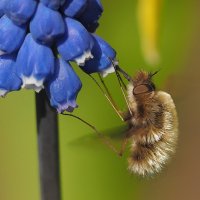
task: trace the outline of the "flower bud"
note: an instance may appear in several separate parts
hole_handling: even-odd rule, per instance
[[[24,25],[19,26],[15,24],[5,15],[0,18],[0,55],[11,53],[18,50],[22,44],[24,40],[26,33],[26,26]]]
[[[94,57],[93,59],[86,61],[84,66],[81,66],[81,69],[87,73],[89,74],[97,72],[99,72],[104,76],[105,76],[109,73],[110,73],[114,72],[114,68],[113,68],[111,60],[115,60],[116,54],[115,50],[106,42],[101,38],[98,36],[94,34],[91,36],[93,37],[94,45],[91,52]]]
[[[87,60],[93,57],[91,54],[91,50],[93,45],[93,41],[90,34],[88,32],[83,26],[81,23],[75,20],[68,17],[65,19],[66,27],[66,31],[64,37],[58,41],[58,51],[61,55],[66,61],[76,61],[79,65],[83,65],[85,62],[85,60]]]
[[[6,2],[5,9],[5,14],[15,23],[19,25],[26,23],[32,16],[34,13],[37,5],[37,1],[35,0],[10,0]]]
[[[21,88],[21,80],[17,77],[16,73],[15,64],[16,55],[14,54],[9,54],[7,55],[1,55],[0,58],[0,96],[3,97],[9,92],[11,91],[18,90]]]
[[[79,18],[79,21],[85,26],[88,31],[93,33],[93,31],[94,33],[99,24],[98,23],[99,18],[100,18],[103,11],[103,8],[101,3],[100,0],[88,0],[88,3],[86,8]]]
[[[81,82],[79,78],[74,71],[69,63],[61,59],[57,59],[56,62],[56,70],[52,77],[48,80],[45,86],[51,105],[57,109],[58,113],[64,112],[65,110],[69,112],[71,112],[77,107],[76,100],[78,93],[80,90],[82,86]]]
[[[40,0],[40,2],[41,2],[46,6],[54,10],[58,10],[60,7],[60,6],[64,4],[66,0]]]
[[[87,0],[67,0],[63,7],[62,8],[63,11],[66,16],[71,17],[77,17],[83,12],[87,5]]]
[[[22,79],[23,83],[22,88],[33,89],[37,92],[38,92],[44,87],[43,84],[46,80],[54,71],[54,56],[51,49],[48,46],[42,45],[36,42],[32,37],[30,33],[26,36],[26,37],[24,42],[18,53],[17,59],[16,62],[17,72],[18,76]]]
[[[6,3],[5,5],[6,1],[7,0],[0,0],[0,16],[1,18],[4,14],[5,7]]]
[[[30,30],[34,39],[42,43],[51,44],[54,40],[55,39],[63,35],[65,31],[65,25],[63,19],[61,15],[58,11],[55,11],[45,6],[41,3],[39,3],[39,4],[36,11],[34,16],[30,24]]]

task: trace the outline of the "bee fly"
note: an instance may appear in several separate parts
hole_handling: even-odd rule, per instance
[[[144,71],[139,71],[134,78],[130,77],[125,71],[118,66],[117,62],[112,61],[118,81],[127,105],[127,111],[125,112],[120,111],[113,99],[105,83],[99,74],[99,77],[104,89],[100,85],[91,75],[89,76],[93,79],[119,116],[128,126],[128,130],[125,135],[122,144],[121,149],[118,151],[107,137],[102,134],[93,126],[81,118],[71,114],[65,114],[75,117],[88,125],[95,131],[110,148],[120,156],[122,156],[128,143],[130,143],[130,155],[128,159],[128,167],[129,171],[139,175],[151,175],[160,171],[164,165],[169,160],[170,155],[174,153],[176,145],[178,133],[178,125],[176,109],[173,101],[170,95],[163,91],[157,91],[151,78],[157,73],[148,73]],[[124,83],[120,73],[129,82],[127,86]]]

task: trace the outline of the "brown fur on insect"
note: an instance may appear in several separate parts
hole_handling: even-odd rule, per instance
[[[178,130],[178,124],[176,111],[174,103],[171,97],[168,93],[161,91],[156,91],[154,83],[152,81],[153,74],[140,71],[133,80],[133,81],[128,84],[127,91],[129,104],[132,115],[127,117],[127,122],[129,125],[130,129],[128,133],[131,143],[131,152],[130,156],[128,160],[128,168],[130,171],[140,175],[146,175],[153,174],[160,171],[165,163],[169,160],[170,155],[174,153],[177,140]]]
[[[63,114],[71,116],[80,120],[94,130],[94,131],[110,149],[118,155],[122,156],[129,141],[131,144],[130,151],[130,155],[128,159],[128,168],[130,172],[140,175],[151,175],[159,172],[175,151],[178,133],[178,125],[176,109],[173,101],[171,97],[168,93],[161,91],[157,91],[153,82],[152,83],[152,78],[156,73],[152,74],[140,70],[134,78],[130,77],[123,69],[118,66],[118,64],[111,60],[124,97],[128,107],[128,112],[124,113],[119,109],[111,95],[101,76],[99,75],[102,84],[106,92],[101,87],[97,81],[90,75],[99,88],[120,118],[128,124],[129,128],[125,136],[120,150],[116,149],[108,137],[107,137],[97,130],[94,126],[77,116],[70,114]],[[125,85],[120,75],[121,73],[129,83],[127,87]]]

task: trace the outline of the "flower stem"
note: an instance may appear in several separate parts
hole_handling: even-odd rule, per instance
[[[39,154],[39,162],[40,174],[41,196],[41,200],[61,200],[60,188],[59,167],[59,151],[58,128],[58,123],[57,114],[50,106],[46,95],[44,90],[37,94],[36,95],[36,101],[37,123],[38,140]]]

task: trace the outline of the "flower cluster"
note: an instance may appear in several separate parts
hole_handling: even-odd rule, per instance
[[[83,71],[89,74],[99,72],[105,75],[113,71],[112,64],[110,60],[115,58],[116,54],[110,45],[94,33],[98,25],[98,21],[103,11],[100,0],[0,0],[0,96],[5,96],[8,92],[21,89],[22,88],[33,89],[37,92],[44,88],[46,91],[51,104],[59,113],[65,111],[73,111],[77,106],[76,101],[77,95],[80,90],[82,85],[80,80],[74,71],[70,63],[72,61],[77,63]]]

